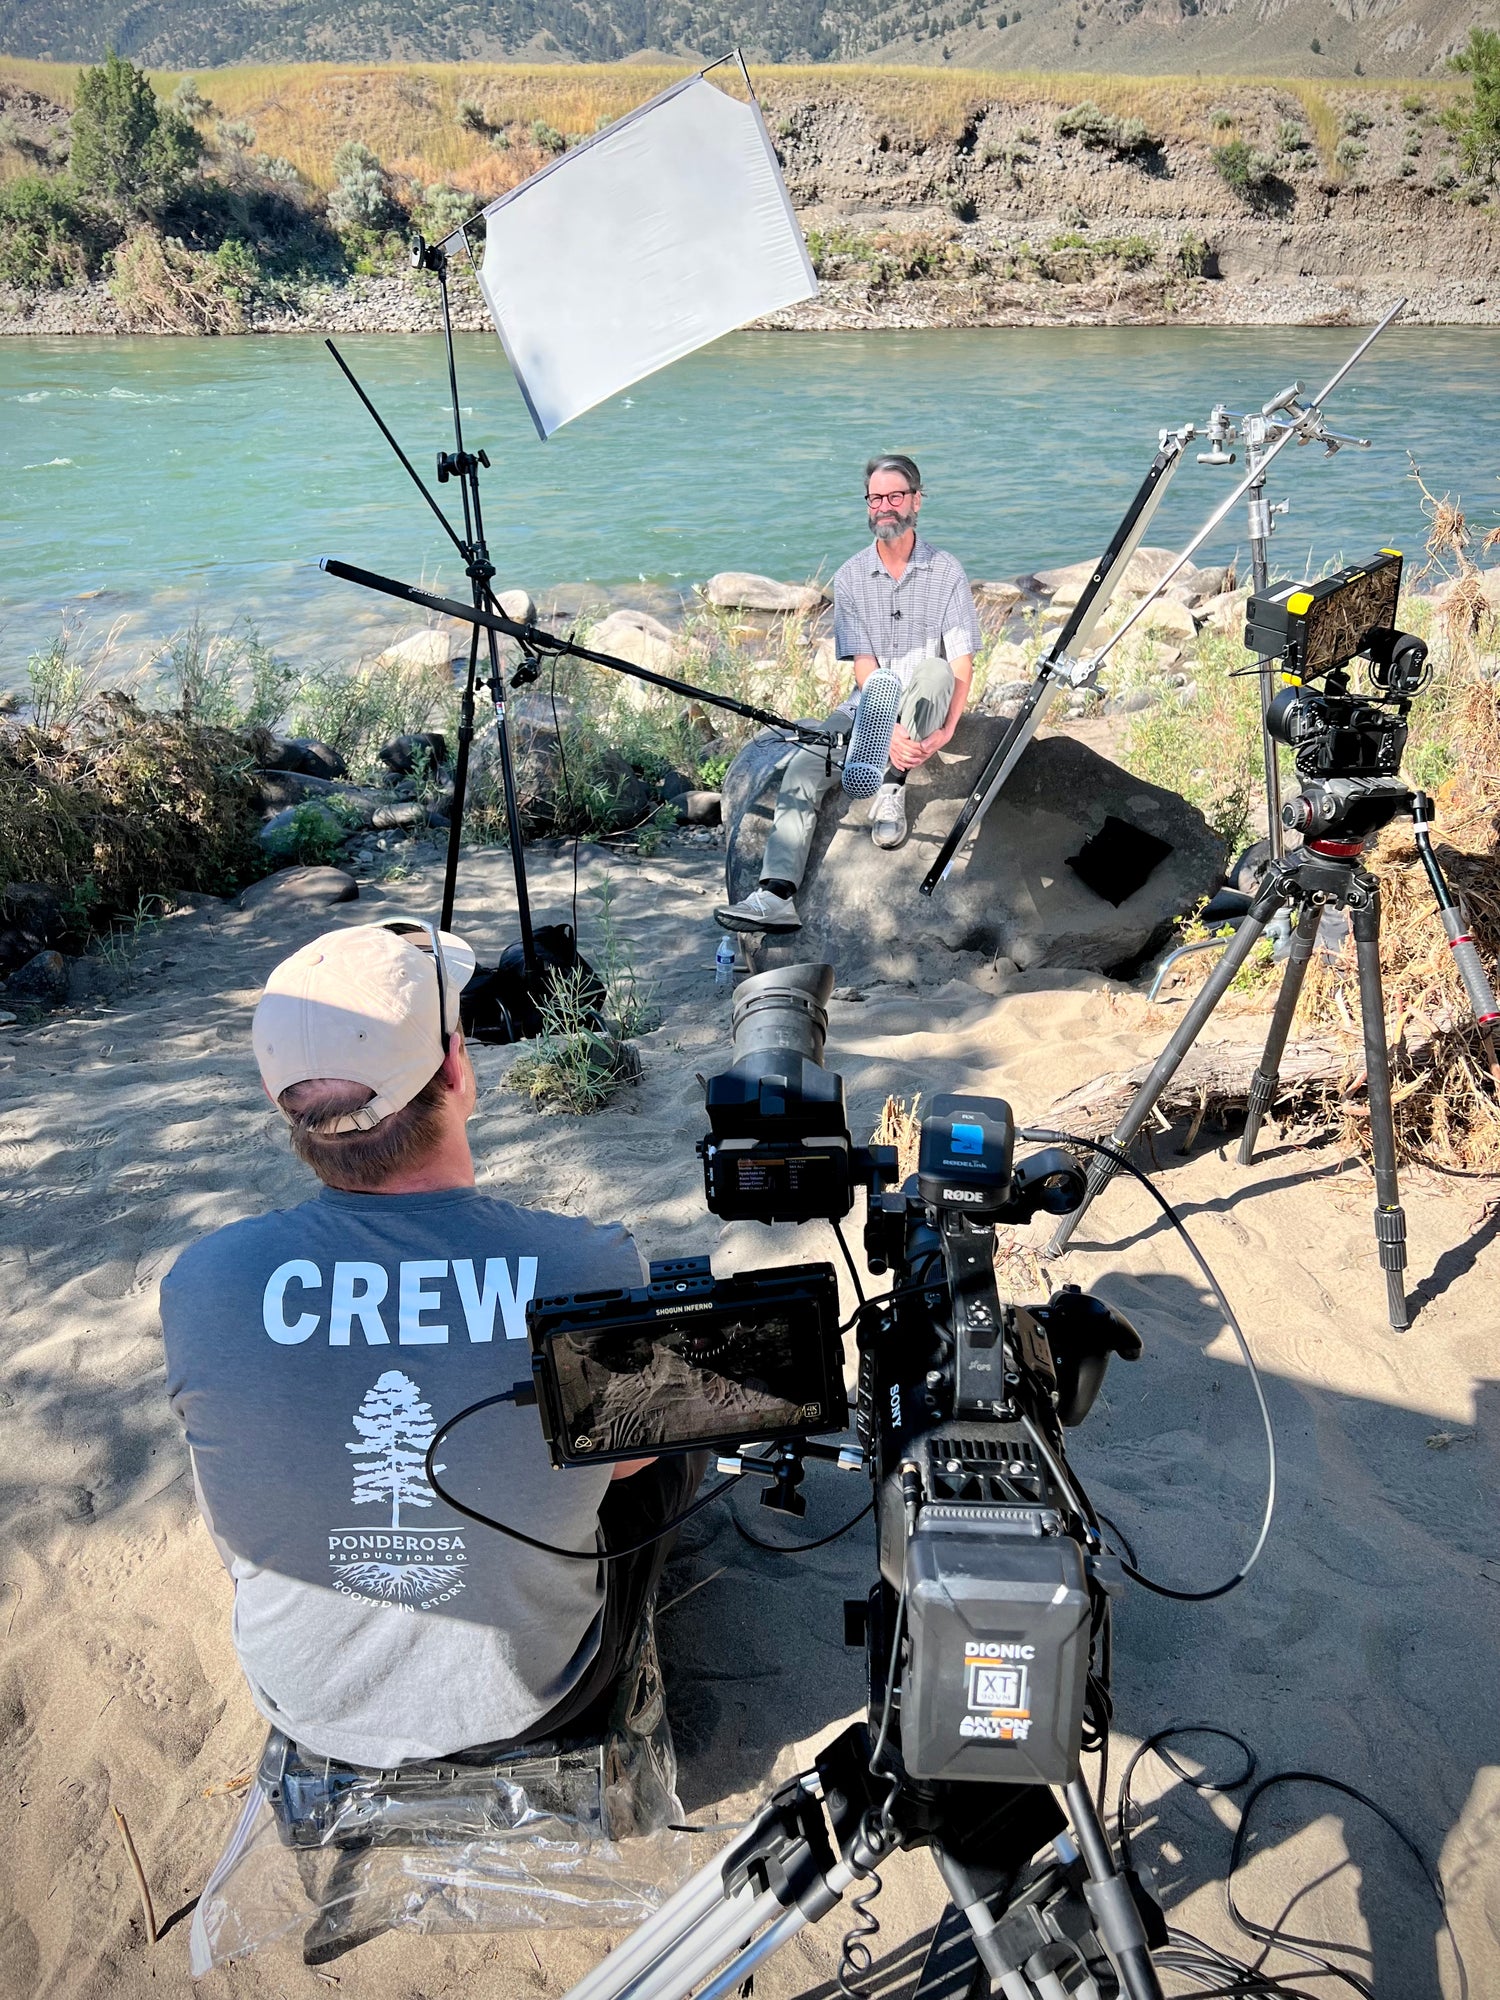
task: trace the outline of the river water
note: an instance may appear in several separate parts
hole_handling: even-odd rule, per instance
[[[1318,388],[1359,337],[1346,329],[1086,329],[731,336],[583,417],[544,444],[536,439],[495,339],[462,335],[457,359],[466,442],[489,452],[485,517],[502,587],[592,583],[645,603],[729,567],[798,579],[832,570],[864,537],[862,462],[874,450],[906,449],[921,461],[928,488],[924,528],[979,577],[1000,577],[1098,553],[1150,460],[1160,426],[1204,421],[1212,404],[1259,404],[1297,377]],[[447,590],[463,585],[453,552],[316,336],[230,339],[11,339],[0,347],[0,682],[13,684],[65,614],[98,630],[123,619],[125,662],[200,611],[212,627],[247,617],[295,661],[354,658],[402,622],[399,607],[324,576],[314,565],[323,552]],[[1329,404],[1335,427],[1372,437],[1373,448],[1336,457],[1291,446],[1273,469],[1270,493],[1292,501],[1272,546],[1282,575],[1356,558],[1383,544],[1418,550],[1424,530],[1408,452],[1436,491],[1458,494],[1481,527],[1500,519],[1500,329],[1391,329]],[[340,347],[424,476],[451,437],[451,402],[437,338],[355,336]],[[1180,473],[1150,539],[1179,546],[1239,475],[1188,464]],[[1236,508],[1209,552],[1223,559],[1244,543],[1244,509]]]

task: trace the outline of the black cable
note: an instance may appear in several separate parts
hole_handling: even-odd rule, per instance
[[[765,1552],[779,1555],[808,1552],[826,1546],[842,1537],[874,1510],[875,1503],[873,1497],[860,1511],[837,1529],[814,1540],[780,1544],[764,1541],[749,1531],[731,1509],[731,1519],[740,1538],[752,1546]]]
[[[849,1269],[855,1293],[862,1308],[867,1302],[855,1261],[849,1247],[839,1220],[832,1220],[832,1228]]]
[[[1260,1411],[1266,1438],[1268,1466],[1266,1499],[1260,1529],[1248,1558],[1228,1581],[1206,1590],[1188,1590],[1162,1584],[1144,1575],[1131,1560],[1121,1559],[1126,1574],[1154,1594],[1180,1602],[1207,1602],[1227,1594],[1244,1582],[1264,1551],[1274,1514],[1277,1491],[1277,1455],[1273,1428],[1261,1378],[1245,1335],[1218,1281],[1173,1207],[1156,1187],[1151,1178],[1120,1149],[1107,1142],[1041,1128],[1028,1128],[1017,1135],[1029,1141],[1081,1146],[1126,1168],[1146,1189],[1186,1245],[1237,1342]]]
[[[436,1453],[443,1440],[461,1423],[489,1407],[515,1400],[514,1390],[488,1397],[465,1408],[436,1428],[424,1460],[424,1475],[437,1498],[463,1516],[539,1552],[574,1560],[602,1564],[640,1553],[674,1531],[716,1499],[731,1491],[736,1481],[727,1480],[694,1499],[684,1510],[664,1523],[643,1540],[622,1549],[581,1551],[559,1547],[532,1537],[495,1518],[468,1506],[447,1490],[438,1479],[434,1463]]]
[[[1226,1877],[1226,1901],[1231,1919],[1242,1932],[1267,1946],[1265,1950],[1278,1949],[1302,1955],[1299,1948],[1327,1941],[1301,1938],[1276,1928],[1264,1926],[1245,1916],[1234,1901],[1234,1876],[1243,1858],[1250,1815],[1258,1800],[1275,1787],[1301,1782],[1335,1791],[1375,1814],[1411,1855],[1429,1886],[1440,1913],[1442,1930],[1446,1931],[1459,1975],[1461,2000],[1467,2000],[1468,1988],[1467,1970],[1450,1920],[1442,1880],[1395,1818],[1367,1794],[1338,1779],[1311,1772],[1294,1770],[1275,1774],[1260,1781],[1246,1797],[1232,1846]],[[1374,1990],[1349,1973],[1330,1967],[1335,1976],[1341,1977],[1374,2000]]]
[[[1374,1989],[1363,1977],[1322,1957],[1314,1948],[1344,1950],[1334,1941],[1303,1937],[1246,1917],[1235,1902],[1232,1883],[1243,1860],[1251,1812],[1260,1797],[1279,1785],[1304,1783],[1333,1790],[1373,1812],[1400,1841],[1418,1865],[1435,1899],[1459,1975],[1460,2000],[1468,2000],[1467,1970],[1452,1927],[1441,1880],[1401,1825],[1374,1800],[1341,1780],[1296,1769],[1264,1778],[1247,1793],[1233,1838],[1225,1885],[1228,1911],[1237,1928],[1264,1947],[1255,1962],[1247,1967],[1186,1932],[1173,1932],[1174,1948],[1155,1953],[1158,1964],[1196,1978],[1227,1978],[1228,1983],[1200,1988],[1205,1995],[1279,1996],[1279,2000],[1295,2000],[1304,1990],[1288,1983],[1292,1978],[1337,1979],[1367,2000],[1375,2000]],[[1202,1794],[1228,1795],[1252,1783],[1258,1765],[1254,1750],[1240,1735],[1219,1726],[1201,1723],[1170,1725],[1139,1744],[1121,1776],[1116,1813],[1117,1842],[1126,1868],[1133,1867],[1129,1820],[1134,1808],[1130,1782],[1144,1756],[1154,1753],[1185,1786]],[[1233,1746],[1244,1758],[1244,1768],[1221,1778],[1194,1775],[1167,1746],[1173,1738],[1192,1735],[1211,1735]],[[1304,1960],[1309,1970],[1281,1976],[1264,1971],[1265,1960],[1274,1949]]]
[[[1132,1564],[1136,1561],[1135,1550],[1130,1540],[1113,1520],[1102,1512],[1098,1512],[1096,1516],[1098,1523],[1108,1530],[1111,1536],[1122,1546],[1125,1555]]]

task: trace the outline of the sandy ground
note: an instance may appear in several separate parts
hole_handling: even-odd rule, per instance
[[[127,1813],[164,1922],[194,1898],[240,1807],[225,1785],[254,1762],[263,1734],[230,1650],[228,1586],[193,1507],[184,1452],[164,1400],[155,1288],[181,1247],[203,1231],[305,1192],[258,1088],[248,1041],[249,1009],[269,965],[331,919],[223,911],[171,919],[145,947],[134,986],[108,1010],[2,1034],[0,1156],[5,1176],[0,1495],[0,1996],[187,1995],[186,1919],[150,1948],[109,1804]],[[1390,1333],[1370,1241],[1370,1185],[1337,1151],[1269,1146],[1255,1169],[1241,1172],[1209,1134],[1188,1161],[1163,1150],[1163,1177],[1237,1308],[1265,1371],[1281,1454],[1281,1496],[1270,1550],[1246,1589],[1202,1607],[1130,1593],[1117,1620],[1115,1774],[1134,1741],[1172,1721],[1207,1720],[1242,1732],[1267,1771],[1313,1768],[1372,1792],[1442,1869],[1475,1996],[1500,1992],[1500,1721],[1496,1668],[1500,1509],[1494,1474],[1496,1225],[1489,1185],[1410,1181],[1408,1196],[1417,1320],[1404,1339]],[[594,1119],[534,1115],[499,1086],[513,1052],[479,1051],[482,1105],[473,1133],[481,1182],[537,1204],[631,1220],[647,1253],[714,1249],[721,1267],[834,1253],[826,1234],[722,1227],[703,1211],[693,1144],[702,1129],[697,1073],[725,1055],[728,1008],[712,986],[717,853],[681,851],[643,862],[584,856],[583,930],[595,934],[593,885],[613,878],[621,929],[659,984],[664,1025],[644,1041],[645,1081]],[[1159,1577],[1201,1586],[1229,1574],[1248,1547],[1264,1494],[1264,1450],[1245,1374],[1187,1259],[1139,1192],[1117,1184],[1050,1279],[1094,1285],[1138,1320],[1148,1347],[1140,1365],[1116,1369],[1073,1454],[1096,1499]],[[725,1825],[862,1707],[862,1659],[842,1646],[840,1603],[866,1590],[873,1554],[866,1529],[800,1560],[756,1554],[717,1508],[690,1529],[669,1569],[660,1626],[689,1814]],[[847,1076],[855,1131],[868,1131],[886,1093],[980,1086],[1034,1117],[1061,1091],[1160,1044],[1092,975],[1029,976],[999,998],[966,984],[834,1004],[829,1053]],[[1354,1943],[1379,1995],[1405,2000],[1460,1991],[1428,1889],[1380,1823],[1339,1795],[1296,1786],[1264,1801],[1239,1897],[1250,1913],[1299,1930]],[[562,1992],[605,1946],[599,1934],[438,1938],[385,1936],[317,1972],[288,1944],[207,1979],[203,1989],[268,2000],[344,1989],[377,2000]],[[1149,1759],[1138,1774],[1142,1852],[1156,1864],[1174,1922],[1235,1948],[1221,1885],[1237,1808],[1197,1795]],[[930,1861],[915,1853],[888,1865],[873,1990],[907,1993],[941,1900]],[[758,1975],[758,1996],[831,1995],[842,1924],[837,1912]],[[511,933],[505,856],[465,864],[458,926],[490,952]],[[436,863],[331,914],[338,923],[436,905]],[[838,1524],[865,1497],[856,1478],[810,1470],[808,1535]],[[566,859],[537,857],[538,911],[565,913]]]

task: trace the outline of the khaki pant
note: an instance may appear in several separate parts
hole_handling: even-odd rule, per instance
[[[819,808],[829,792],[841,783],[843,750],[835,750],[830,773],[823,752],[806,746],[794,753],[782,777],[774,820],[762,861],[761,880],[783,880],[799,886],[803,878],[816,829]],[[897,721],[910,737],[919,741],[937,731],[946,720],[955,685],[950,663],[939,657],[930,657],[918,662],[904,688]],[[853,724],[854,697],[830,716],[825,725],[847,736]]]

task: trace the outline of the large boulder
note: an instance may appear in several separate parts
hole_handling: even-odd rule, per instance
[[[948,953],[1003,955],[1022,968],[1052,965],[1120,972],[1131,970],[1219,878],[1224,849],[1199,812],[1176,794],[1136,778],[1069,736],[1033,740],[949,875],[928,900],[918,890],[959,810],[1009,725],[1000,717],[965,714],[951,744],[907,781],[910,839],[897,851],[879,852],[870,845],[867,808],[834,790],[822,809],[807,877],[797,899],[804,929],[789,936],[763,938],[752,950],[756,967],[824,958],[845,974],[940,980]],[[748,744],[727,775],[723,795],[728,896],[736,901],[755,886],[789,746],[766,733]],[[1087,886],[1068,862],[1111,818],[1169,845],[1142,885],[1117,906]]]

